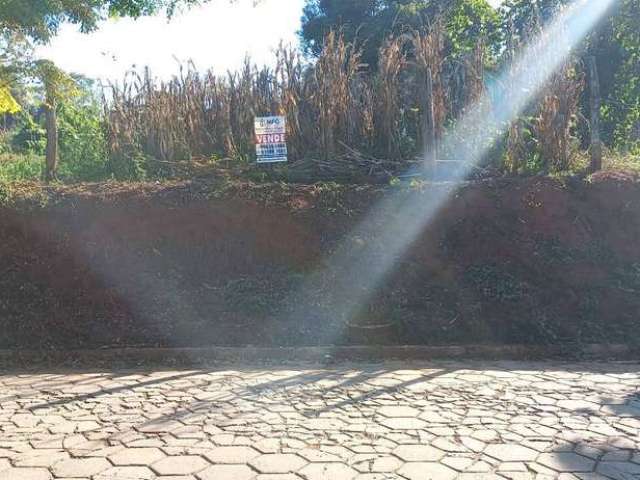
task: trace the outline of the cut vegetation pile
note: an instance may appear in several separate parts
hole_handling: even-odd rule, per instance
[[[456,187],[450,184],[427,184],[393,187],[321,185],[304,186],[192,181],[161,185],[104,184],[13,193],[0,211],[0,348],[68,348],[139,345],[190,346],[217,345],[304,345],[364,342],[328,314],[332,302],[331,279],[311,298],[299,299],[300,285],[342,241],[376,244],[376,238],[350,238],[351,230],[380,197],[406,189],[422,189],[426,205],[439,189],[451,190],[451,200],[403,258],[364,311],[362,321],[389,325],[383,341],[392,344],[521,343],[533,344],[594,342],[639,343],[640,331],[640,182],[611,172],[588,181],[539,178],[475,182]],[[287,314],[304,300],[310,306],[305,318],[290,318]],[[380,228],[389,222],[380,217]]]

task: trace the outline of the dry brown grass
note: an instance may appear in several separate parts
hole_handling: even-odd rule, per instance
[[[572,128],[575,122],[580,96],[584,87],[584,79],[574,62],[567,62],[552,78],[546,87],[539,106],[538,114],[534,121],[534,130],[536,134],[542,159],[547,170],[563,171],[569,168],[571,163],[571,154]]]
[[[437,20],[429,29],[412,32],[411,37],[417,72],[417,93],[418,105],[420,109],[424,109],[427,100],[426,92],[427,76],[430,71],[433,87],[433,117],[436,141],[442,137],[448,114],[447,103],[447,96],[443,76],[445,44],[445,32],[443,24]],[[426,115],[422,114],[422,126],[419,130],[420,134],[426,131],[425,121]],[[426,141],[422,138],[418,145],[424,145]]]
[[[402,105],[401,90],[401,74],[406,67],[407,60],[403,51],[403,40],[398,38],[389,38],[383,46],[381,51],[377,74],[375,77],[373,90],[374,96],[374,112],[375,138],[379,150],[389,158],[399,158],[401,154],[400,148],[401,116]]]
[[[367,88],[364,82],[360,51],[355,46],[347,44],[341,34],[331,32],[326,39],[324,49],[313,69],[312,82],[312,93],[310,99],[311,104],[318,119],[318,136],[320,140],[320,150],[325,158],[331,158],[335,153],[340,142],[350,145],[358,144],[358,138],[362,133],[366,133],[362,128],[362,106],[360,101],[362,90]]]
[[[430,69],[433,78],[435,127],[438,135],[442,134],[448,115],[447,94],[442,76],[444,58],[445,34],[441,23],[436,23],[429,30],[389,39],[381,49],[378,70],[373,74],[367,74],[357,45],[348,44],[339,32],[331,32],[326,39],[324,49],[314,65],[307,65],[295,50],[281,46],[276,53],[274,69],[258,69],[248,60],[240,71],[217,77],[211,71],[201,75],[192,65],[185,65],[176,77],[166,82],[155,81],[149,72],[128,75],[123,83],[112,85],[110,100],[105,102],[109,145],[112,161],[124,163],[135,154],[164,170],[171,169],[171,163],[213,155],[238,159],[250,159],[254,152],[253,122],[255,116],[277,114],[286,116],[288,123],[288,141],[292,160],[311,159],[324,162],[346,153],[363,152],[355,163],[362,164],[362,158],[385,157],[400,162],[420,153],[402,151],[403,139],[414,132],[421,136],[424,115],[412,116],[406,112],[424,109],[425,74]],[[413,61],[407,59],[407,44],[412,45]],[[413,144],[423,145],[414,139]]]
[[[242,70],[219,76],[211,72],[199,73],[193,65],[187,64],[169,81],[156,81],[149,71],[129,74],[123,82],[113,86],[105,101],[108,143],[113,170],[124,170],[124,177],[143,164],[145,172],[168,174],[178,171],[177,165],[192,159],[220,157],[249,162],[254,156],[254,117],[265,115],[283,115],[287,117],[289,153],[295,170],[328,178],[376,171],[385,175],[399,171],[430,147],[436,152],[447,125],[463,115],[485,95],[486,46],[482,40],[466,55],[452,59],[446,56],[446,33],[443,23],[436,21],[432,25],[388,39],[381,49],[376,72],[369,72],[361,62],[361,52],[357,45],[347,43],[338,31],[327,35],[323,51],[313,64],[307,63],[295,49],[282,46],[277,50],[273,68],[258,68],[247,59]],[[552,79],[541,100],[533,131],[544,157],[551,167],[561,170],[569,165],[571,128],[583,82],[574,65],[568,65]],[[506,165],[513,173],[517,172],[525,155],[522,140],[525,126],[518,120],[510,129],[506,144]],[[432,78],[435,145],[425,135],[429,128],[426,104],[427,79],[429,72]]]

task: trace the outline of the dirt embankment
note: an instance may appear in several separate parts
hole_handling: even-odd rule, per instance
[[[324,261],[376,203],[394,190],[377,187],[301,186],[237,186],[222,189],[198,182],[158,186],[94,186],[50,191],[41,205],[26,200],[0,209],[0,347],[60,348],[126,345],[198,346],[209,345],[303,345],[362,342],[331,316],[332,296],[331,279],[326,279],[312,297],[299,298],[300,286],[322,271]],[[380,340],[391,344],[613,342],[640,343],[640,182],[608,173],[587,182],[543,178],[490,181],[459,186],[429,185],[421,187],[425,205],[443,189],[450,191],[449,201],[401,259],[360,315],[360,321],[391,324]],[[301,302],[308,302],[308,313],[301,319],[288,314],[299,309]],[[357,240],[375,243],[375,237]]]

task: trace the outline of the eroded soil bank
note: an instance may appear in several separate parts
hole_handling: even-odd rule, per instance
[[[24,198],[19,194],[0,210],[0,348],[81,348],[101,346],[313,345],[361,343],[414,344],[517,343],[640,343],[640,182],[624,175],[607,173],[587,181],[540,178],[486,181],[461,185],[442,184],[400,187],[248,185],[202,180],[161,185],[91,185],[52,189]],[[404,190],[419,191],[426,205],[446,189],[449,201],[401,259],[359,315],[357,322],[387,326],[381,331],[355,330],[331,315],[335,293],[333,278],[323,278],[316,293],[301,297],[301,286],[320,271],[340,242],[360,242],[383,254],[385,246],[375,236],[353,238],[352,230],[384,195],[402,195]],[[381,230],[389,223],[385,213],[378,220]],[[291,314],[306,305],[304,318]]]

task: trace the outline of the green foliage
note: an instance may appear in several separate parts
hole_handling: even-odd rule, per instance
[[[111,178],[109,167],[101,106],[86,88],[75,97],[58,103],[58,116],[60,158],[60,179],[68,181],[96,181]],[[22,111],[17,118],[17,126],[11,134],[6,134],[3,143],[6,153],[13,154],[5,156],[3,170],[5,180],[39,179],[46,145],[46,132],[43,125],[43,115],[38,112],[35,118],[28,112]]]
[[[115,179],[127,181],[138,181],[146,179],[148,175],[147,169],[148,161],[147,157],[140,148],[130,147],[109,155],[108,164],[109,171]]]
[[[22,112],[18,117],[18,126],[16,131],[11,140],[11,149],[17,153],[30,153],[38,155],[44,155],[46,144],[46,132],[43,126],[36,122],[30,113],[26,112]]]
[[[500,20],[497,11],[490,6],[486,0],[468,0],[454,2],[452,7],[447,16],[447,30],[453,52],[469,51],[473,49],[478,38],[484,38],[488,46],[495,50],[499,43],[501,37],[499,30]]]
[[[640,147],[640,2],[636,0],[620,0],[612,9],[609,16],[604,18],[587,40],[581,54],[586,55],[593,55],[596,59],[600,80],[600,88],[603,101],[603,139],[610,146],[627,149]],[[569,0],[507,0],[501,9],[503,35],[507,38],[512,35],[511,41],[520,42],[526,41],[527,33],[537,26],[542,26],[549,22],[562,7],[568,4]],[[587,95],[583,100],[582,109],[587,110]]]
[[[60,175],[62,179],[74,181],[94,181],[103,180],[109,177],[106,143],[104,132],[104,127],[99,106],[95,103],[84,105],[76,105],[72,103],[63,103],[58,109],[60,156]]]
[[[201,98],[186,88],[182,96],[157,95],[152,91],[149,98],[162,99],[155,116],[140,108],[141,97],[131,98],[130,127],[108,131],[103,112],[88,80],[75,78],[46,61],[31,61],[31,40],[45,41],[56,32],[61,21],[69,21],[88,31],[108,15],[140,16],[163,10],[170,15],[177,6],[198,3],[190,0],[0,0],[0,111],[12,111],[18,125],[0,139],[0,152],[6,155],[2,169],[4,179],[40,178],[40,167],[36,162],[45,151],[46,139],[41,108],[55,106],[58,112],[60,153],[59,175],[63,181],[94,181],[106,179],[138,180],[176,175],[178,162],[216,152],[236,159],[253,154],[253,140],[251,135],[252,113],[271,103],[271,79],[256,70],[255,79],[228,90],[243,101],[232,99],[234,120],[227,125],[222,109],[196,108],[212,116],[186,130],[182,108],[187,98]],[[446,40],[441,62],[444,74],[435,80],[443,88],[442,109],[461,95],[468,73],[504,64],[507,48],[512,42],[521,47],[538,28],[548,23],[569,0],[506,0],[500,10],[493,9],[486,0],[306,0],[301,37],[307,53],[320,54],[325,36],[330,30],[341,30],[345,38],[363,48],[362,62],[377,66],[380,48],[388,35],[427,29],[442,18]],[[622,0],[590,37],[578,55],[595,55],[601,78],[604,140],[612,150],[607,166],[636,166],[640,147],[640,1]],[[374,136],[381,89],[377,88],[377,70],[363,71],[358,57],[353,75],[344,80],[351,90],[342,92],[359,107],[344,103],[346,112],[359,112],[364,120],[372,118],[371,124],[354,122],[355,115],[345,115],[354,131],[337,140],[365,154],[383,158],[394,156],[376,149],[375,141],[359,142],[353,138]],[[396,83],[388,87],[397,97],[399,113],[393,127],[397,131],[398,159],[406,160],[419,152],[420,109],[410,97],[415,91],[415,50],[400,36],[401,65]],[[305,97],[316,88],[313,82],[306,83],[314,67],[298,66],[291,70],[299,77],[299,84],[287,79],[290,88],[289,117],[301,120],[290,139],[303,138],[292,150],[307,155],[313,148],[301,133],[303,128],[317,136],[318,113],[326,107],[319,95]],[[518,168],[511,173],[529,174],[547,170],[541,150],[540,136],[533,127],[538,101],[521,118],[522,127],[519,137]],[[508,170],[505,140],[495,133],[487,164],[498,169]],[[282,178],[288,169],[274,170],[247,169],[245,175]],[[451,106],[442,125],[453,125],[460,112]],[[481,38],[491,55],[476,55],[482,48],[473,51]],[[585,93],[578,118],[589,117]],[[581,129],[583,148],[588,144],[588,127]],[[173,98],[175,111],[165,109],[165,99]],[[248,100],[251,87],[255,90],[255,109]],[[624,157],[615,153],[615,147],[633,153]],[[491,82],[481,78],[478,91]],[[479,57],[475,70],[466,64]],[[266,78],[269,88],[258,88]],[[214,84],[216,92],[226,83]],[[342,75],[340,59],[336,71]],[[447,158],[448,152],[442,150],[441,158]],[[138,128],[144,135],[131,133]],[[158,127],[175,125],[176,129]],[[576,165],[560,167],[569,170]]]
[[[32,153],[22,154],[5,153],[0,155],[0,183],[6,182],[23,181],[30,181],[39,180],[42,175],[42,169],[44,161],[43,157]]]
[[[624,0],[620,9],[620,13],[615,17],[614,26],[615,39],[623,50],[623,61],[615,76],[615,88],[612,94],[612,99],[605,107],[605,115],[609,122],[615,125],[614,136],[614,141],[617,146],[634,150],[640,154],[640,3],[636,0]]]
[[[490,46],[497,44],[499,37],[499,16],[486,0],[308,0],[304,9],[302,29],[300,33],[305,50],[311,55],[319,55],[322,50],[325,38],[330,31],[338,29],[343,33],[345,40],[352,42],[359,41],[363,49],[363,61],[373,68],[378,64],[378,53],[385,39],[391,34],[401,33],[411,28],[421,29],[432,24],[436,18],[443,17],[447,26],[448,46],[449,52],[454,54],[473,48],[479,38],[485,38]]]
[[[627,153],[620,153],[612,152],[607,155],[604,160],[604,165],[606,170],[627,171],[637,175],[640,177],[640,147],[638,150]]]
[[[506,35],[511,34],[515,35],[518,41],[526,41],[530,32],[546,24],[553,19],[560,9],[570,1],[568,0],[505,0],[500,9],[503,20],[501,25]]]
[[[109,15],[115,16],[119,15],[137,17],[154,13],[164,7],[170,13],[179,3],[193,4],[197,2],[190,0],[183,2],[179,0],[35,0],[3,0],[0,4],[0,31],[9,31],[18,32],[40,42],[45,42],[55,35],[63,22],[68,22],[79,25],[82,31],[86,32],[94,30],[100,20],[104,19]]]
[[[11,197],[11,193],[9,187],[0,180],[0,206],[9,202]]]
[[[30,61],[31,46],[27,40],[20,35],[10,32],[4,32],[0,31],[0,113],[17,114],[21,109],[20,100],[23,93],[20,82],[16,81],[23,76]]]
[[[80,95],[80,91],[78,86],[74,79],[68,74],[59,68],[52,62],[48,60],[39,60],[34,63],[33,72],[37,80],[41,82],[45,97],[45,104],[54,109],[56,103],[60,101],[67,100]]]

